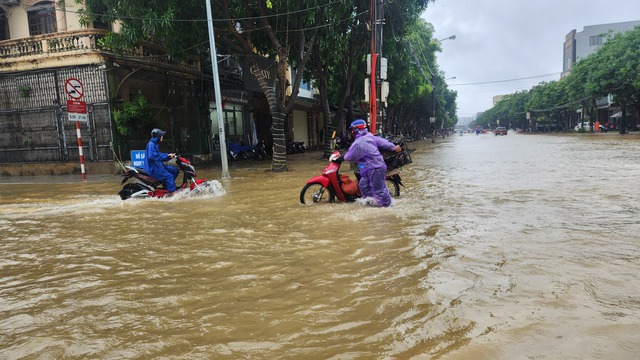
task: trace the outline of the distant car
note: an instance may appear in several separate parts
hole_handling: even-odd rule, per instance
[[[574,127],[574,131],[578,132],[579,131],[591,132],[592,128],[590,123],[588,122],[583,122],[582,125],[580,123],[578,124]]]
[[[404,137],[405,141],[409,142],[414,141],[413,137],[411,135],[407,134]]]
[[[495,136],[502,135],[507,135],[508,130],[504,127],[496,127],[496,129],[494,131]]]

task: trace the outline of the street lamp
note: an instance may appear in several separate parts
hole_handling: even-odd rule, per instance
[[[449,36],[449,37],[438,40],[438,42],[441,42],[447,40],[454,40],[456,39],[456,35],[453,35]]]

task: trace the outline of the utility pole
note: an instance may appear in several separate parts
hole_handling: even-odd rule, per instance
[[[230,178],[228,167],[228,162],[226,146],[226,140],[224,122],[222,111],[222,105],[220,85],[217,61],[217,55],[215,45],[215,39],[214,35],[212,14],[210,0],[205,0],[207,13],[209,38],[211,56],[215,97],[218,122],[218,129],[220,141],[220,147],[222,170],[221,178],[225,179]],[[214,149],[212,148],[212,154]]]
[[[436,127],[435,129],[437,117],[436,116],[436,98],[435,93],[436,89],[435,82],[435,74],[432,73],[431,83],[432,87],[432,121],[430,122],[433,128],[432,129],[432,143],[435,143],[436,131]]]
[[[375,134],[376,132],[377,105],[379,80],[378,65],[378,60],[381,55],[384,15],[383,0],[370,0],[370,18],[371,40],[371,55],[370,78],[370,94],[369,98],[370,106],[370,118],[371,132]]]

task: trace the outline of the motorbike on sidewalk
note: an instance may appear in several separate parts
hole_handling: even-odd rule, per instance
[[[151,197],[160,198],[167,196],[170,192],[163,187],[162,182],[153,178],[142,169],[131,166],[125,166],[126,170],[121,184],[125,184],[124,187],[120,190],[119,194],[122,200],[126,200],[132,198],[147,198]],[[176,191],[196,191],[201,190],[210,186],[206,179],[196,179],[196,172],[195,168],[190,161],[180,155],[176,155],[175,160],[176,165],[183,174],[183,181]],[[132,178],[134,182],[125,183]]]
[[[358,187],[358,182],[360,179],[359,169],[354,172],[356,179],[354,180],[350,179],[348,175],[338,173],[344,159],[339,151],[334,151],[329,159],[329,163],[323,170],[321,175],[312,178],[307,181],[300,193],[300,203],[307,205],[326,202],[332,203],[337,201],[344,202],[352,202],[361,197]],[[392,197],[396,197],[400,196],[400,185],[404,186],[396,168],[387,172],[386,180],[387,186]]]
[[[259,141],[255,146],[244,146],[239,144],[233,143],[229,143],[227,146],[228,151],[231,160],[235,161],[244,160],[246,161],[255,160],[261,161],[267,158],[266,148],[263,141]]]

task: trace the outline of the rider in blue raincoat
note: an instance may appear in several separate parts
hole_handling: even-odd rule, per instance
[[[387,166],[379,149],[398,152],[402,151],[401,147],[392,143],[385,139],[374,135],[368,132],[365,120],[358,119],[351,123],[350,128],[355,140],[345,155],[344,159],[351,162],[356,162],[360,170],[361,178],[359,186],[362,198],[373,197],[378,205],[386,207],[391,205],[391,197],[386,184],[386,178]]]
[[[179,168],[163,163],[175,157],[176,153],[162,153],[159,149],[159,143],[163,141],[163,136],[167,133],[157,128],[152,130],[151,134],[151,138],[147,145],[145,155],[144,168],[145,172],[155,179],[161,181],[163,184],[164,188],[170,192],[176,191],[175,180],[179,172]]]

